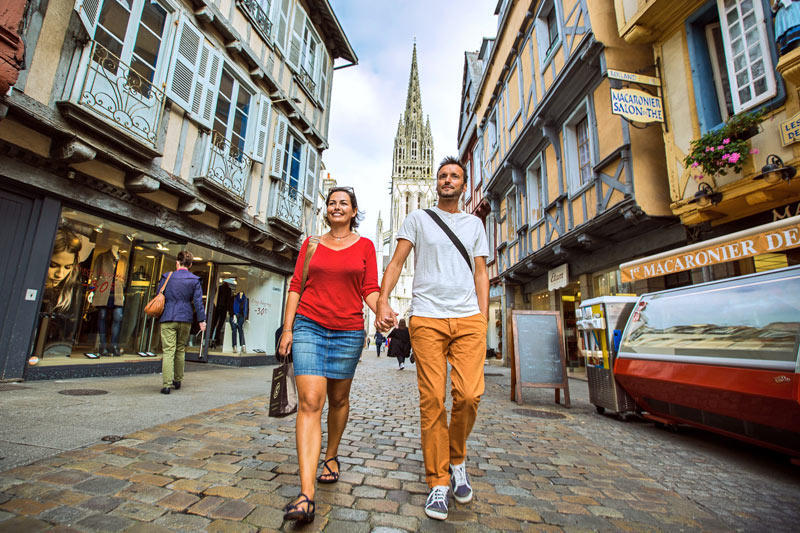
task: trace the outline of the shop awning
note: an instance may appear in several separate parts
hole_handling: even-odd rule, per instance
[[[622,282],[631,282],[725,262],[733,261],[756,256],[761,254],[782,251],[800,246],[800,216],[794,216],[705,241],[666,252],[632,261],[620,265],[621,277]]]

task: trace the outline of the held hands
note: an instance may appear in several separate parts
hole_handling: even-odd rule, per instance
[[[279,343],[277,350],[277,356],[283,358],[287,357],[291,351],[292,342],[293,336],[291,330],[285,330],[281,335]]]
[[[204,321],[199,323],[199,327],[201,332],[205,332],[206,328],[206,322]]]
[[[397,318],[398,314],[391,308],[387,302],[383,302],[379,300],[377,304],[375,325],[377,330],[384,333],[397,325]]]

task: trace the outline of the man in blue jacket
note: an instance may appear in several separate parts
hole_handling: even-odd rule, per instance
[[[193,256],[189,251],[183,250],[177,254],[176,269],[167,280],[169,273],[164,273],[159,283],[159,291],[164,285],[165,307],[160,319],[163,356],[162,357],[162,394],[169,394],[171,385],[177,390],[181,388],[185,364],[185,349],[193,319],[193,310],[196,314],[201,332],[206,330],[206,319],[202,296],[202,289],[200,278],[188,271],[193,261]]]

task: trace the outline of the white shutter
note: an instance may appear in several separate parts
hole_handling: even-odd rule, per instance
[[[222,73],[222,58],[219,52],[207,43],[204,42],[195,77],[191,111],[199,123],[211,129],[215,108],[217,89],[219,85]]]
[[[721,27],[725,49],[725,54],[733,104],[735,113],[751,108],[773,97],[776,93],[776,84],[762,4],[760,0],[745,2],[733,0],[717,0]]]
[[[306,143],[306,172],[305,195],[308,199],[313,201],[316,182],[318,158],[317,150],[309,143]]]
[[[271,107],[271,100],[265,95],[260,93],[258,96],[257,110],[258,110],[257,120],[252,120],[251,125],[253,123],[252,132],[248,134],[248,143],[250,147],[248,154],[252,159],[262,163],[266,161],[267,144],[269,133],[269,127]]]
[[[281,115],[278,115],[273,136],[272,162],[270,174],[275,177],[282,178],[282,171],[284,166],[286,137],[288,125],[287,119]]]
[[[204,40],[203,35],[184,15],[181,19],[179,33],[175,41],[178,45],[173,49],[166,87],[166,95],[174,102],[188,112],[192,111],[193,94],[198,61]]]
[[[74,8],[77,12],[82,23],[88,34],[90,39],[93,39],[101,8],[102,0],[76,0]]]
[[[320,61],[321,65],[320,67],[319,82],[317,85],[317,96],[324,107],[327,107],[327,93],[329,73],[329,61],[327,52],[323,46],[319,46],[322,52],[320,55]]]
[[[280,50],[285,52],[286,41],[288,28],[289,18],[290,0],[274,0],[274,13],[273,20],[277,22],[273,25],[273,37]]]
[[[301,54],[303,47],[303,35],[305,27],[306,16],[301,6],[298,3],[295,8],[290,41],[290,45],[288,53],[288,63],[297,69],[301,66]]]

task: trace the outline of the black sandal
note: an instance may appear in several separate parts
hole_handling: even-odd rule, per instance
[[[315,502],[311,500],[304,494],[300,493],[296,499],[288,504],[283,508],[284,512],[283,521],[296,521],[304,523],[309,523],[314,521],[315,517]],[[300,506],[307,503],[305,511]]]
[[[318,482],[324,484],[329,484],[337,482],[339,478],[340,472],[340,464],[337,456],[331,458],[324,461],[322,465],[327,472],[323,472],[320,476],[316,477]],[[333,460],[337,466],[337,471],[335,472],[330,468],[329,464]]]

